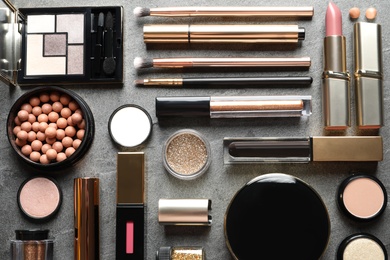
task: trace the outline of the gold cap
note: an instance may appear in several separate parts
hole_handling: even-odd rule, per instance
[[[354,39],[355,61],[355,75],[356,97],[357,123],[360,129],[378,129],[384,124],[383,105],[383,71],[382,60],[381,25],[374,23],[357,22],[354,26]]]
[[[196,225],[207,226],[211,225],[212,218],[209,214],[209,210],[211,209],[211,200],[207,199],[160,199],[158,205],[158,220],[160,224],[167,225]]]
[[[117,204],[144,204],[144,152],[119,152],[117,155]]]
[[[74,247],[75,251],[74,260],[98,260],[99,258],[99,178],[76,178],[74,181],[74,206],[75,242]]]
[[[383,161],[383,145],[381,136],[317,136],[312,138],[312,161],[353,161],[357,162],[378,161]]]

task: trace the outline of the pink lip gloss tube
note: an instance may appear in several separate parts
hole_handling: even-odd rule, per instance
[[[116,260],[127,260],[144,259],[144,237],[145,209],[144,204],[145,200],[144,195],[144,152],[119,152],[117,155],[117,189],[116,234]]]

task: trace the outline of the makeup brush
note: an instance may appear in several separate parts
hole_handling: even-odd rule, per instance
[[[102,46],[103,31],[104,19],[104,14],[101,12],[100,11],[98,18],[98,22],[96,36],[96,40],[94,62],[94,67],[95,75],[99,75],[100,73],[101,64]]]
[[[200,68],[205,67],[261,67],[265,68],[274,67],[310,67],[311,61],[310,57],[288,58],[146,58],[146,59],[137,56],[134,60],[134,66],[136,69],[147,68],[183,68],[196,67]]]
[[[136,7],[133,11],[134,15],[138,17],[152,16],[173,17],[203,16],[215,17],[220,16],[226,17],[231,16],[241,17],[254,16],[260,16],[267,17],[271,16],[276,17],[312,17],[314,13],[314,7],[166,7],[152,8]]]
[[[135,80],[134,84],[139,87],[154,87],[177,88],[210,88],[218,86],[226,88],[240,88],[257,87],[261,88],[268,87],[288,87],[292,86],[297,87],[308,87],[313,81],[312,77],[308,76],[264,76],[262,77],[212,77],[190,78],[152,78]]]
[[[116,64],[115,57],[114,59],[113,52],[113,17],[111,12],[108,12],[106,16],[105,25],[105,27],[106,31],[104,37],[105,35],[104,51],[105,57],[103,64],[103,70],[106,75],[111,75],[115,72]]]

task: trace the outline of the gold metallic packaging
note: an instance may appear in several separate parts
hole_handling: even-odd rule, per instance
[[[356,101],[357,124],[360,129],[378,129],[384,125],[383,106],[383,75],[382,58],[381,25],[374,23],[359,22],[354,25],[354,43],[355,65],[355,79]]]
[[[258,25],[254,24],[250,25],[213,25],[165,24],[163,25],[157,24],[144,25],[144,43],[297,43],[305,38],[305,29],[296,25]]]
[[[75,260],[100,260],[99,251],[99,178],[75,178],[74,183],[74,220],[75,228],[74,257]]]
[[[212,218],[209,214],[209,210],[211,210],[211,200],[207,199],[160,199],[158,206],[158,220],[160,224],[167,225],[179,225],[202,226],[210,226],[212,222]]]

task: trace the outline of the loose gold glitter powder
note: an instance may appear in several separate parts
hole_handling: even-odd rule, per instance
[[[171,260],[203,260],[203,254],[201,249],[174,249],[171,256]]]
[[[199,171],[206,164],[208,156],[206,146],[204,142],[197,136],[193,134],[189,133],[183,133],[173,138],[170,142],[167,148],[166,155],[168,165],[175,171],[180,174],[186,175],[190,175],[195,173]]]

